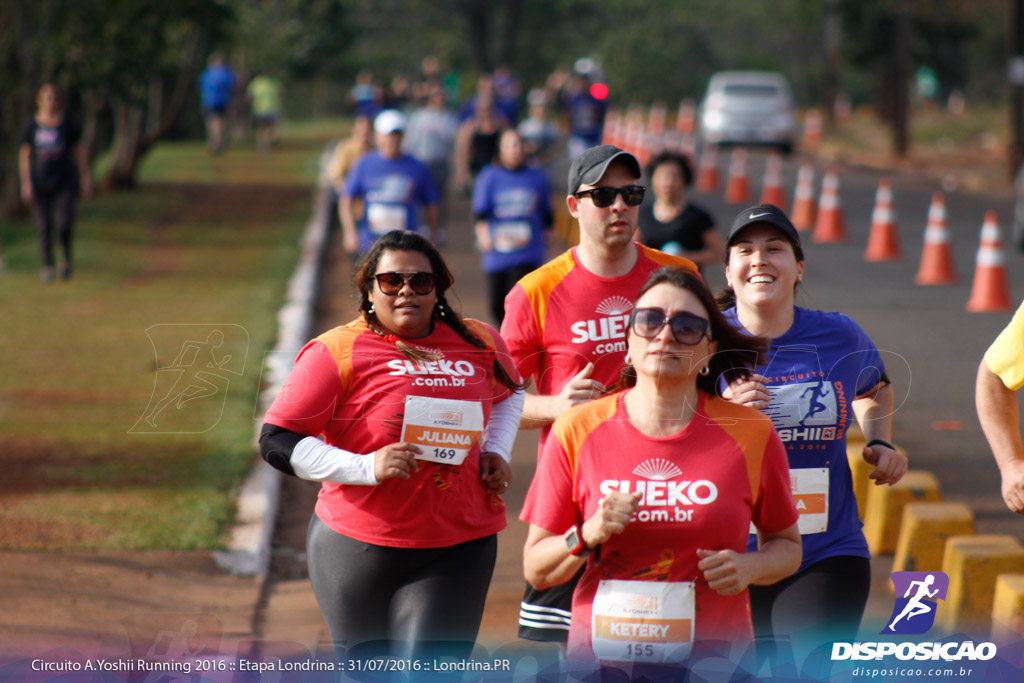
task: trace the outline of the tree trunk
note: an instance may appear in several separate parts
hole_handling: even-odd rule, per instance
[[[189,89],[195,78],[197,49],[199,42],[198,32],[194,32],[181,58],[176,80],[170,97],[166,98],[166,108],[154,105],[154,97],[162,106],[165,100],[162,80],[158,87],[151,83],[149,90],[150,121],[146,125],[145,112],[142,106],[118,102],[114,103],[114,138],[111,165],[102,185],[111,188],[122,188],[133,187],[136,183],[135,176],[139,162],[154,144],[166,136],[179,118],[183,110]]]
[[[490,26],[492,7],[490,0],[460,0],[459,5],[466,18],[471,52],[475,63],[483,73],[490,73],[493,69],[493,62],[490,50],[491,45]]]

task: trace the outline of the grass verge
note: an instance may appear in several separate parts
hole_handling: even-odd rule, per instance
[[[0,273],[0,306],[6,322],[0,328],[0,544],[0,549],[199,549],[220,547],[233,511],[233,497],[254,457],[253,438],[263,357],[275,340],[277,307],[296,260],[298,242],[308,218],[318,163],[331,125],[292,131],[270,155],[260,155],[250,146],[237,146],[214,158],[198,143],[165,143],[150,153],[140,171],[140,187],[134,191],[103,194],[78,206],[73,278],[43,285],[31,221],[0,222],[6,269]]]

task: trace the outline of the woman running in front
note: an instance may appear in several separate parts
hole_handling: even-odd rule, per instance
[[[772,340],[766,365],[759,365],[755,374],[726,388],[724,394],[735,402],[760,409],[770,417],[787,450],[794,492],[801,513],[799,525],[803,542],[803,562],[798,572],[780,582],[750,589],[756,636],[770,648],[773,635],[789,637],[801,656],[831,640],[855,640],[870,588],[869,554],[858,513],[846,451],[845,436],[851,414],[856,418],[867,440],[862,456],[877,468],[870,474],[876,485],[897,483],[907,469],[907,459],[890,445],[894,398],[879,351],[856,323],[840,313],[809,310],[795,305],[795,289],[804,274],[804,256],[798,232],[782,210],[768,204],[747,208],[736,217],[727,238],[726,275],[729,288],[718,298],[727,318],[749,333]]]
[[[500,495],[508,489],[511,473],[508,462],[522,407],[522,390],[503,341],[491,326],[458,316],[445,299],[454,279],[438,251],[427,239],[413,232],[395,231],[382,236],[365,255],[354,277],[361,313],[354,321],[326,332],[303,347],[282,390],[267,413],[260,441],[262,456],[280,471],[323,483],[307,536],[308,565],[314,592],[336,648],[352,658],[391,655],[420,659],[439,654],[467,658],[477,635],[496,558],[496,533],[506,526],[506,510]]]
[[[622,382],[628,389],[573,408],[555,421],[520,517],[530,524],[524,555],[525,578],[538,589],[560,584],[587,566],[573,596],[568,652],[572,665],[623,669],[631,676],[677,677],[694,647],[707,640],[732,641],[735,655],[743,652],[752,637],[747,586],[773,583],[797,570],[801,553],[784,447],[763,413],[716,398],[717,382],[747,377],[764,343],[732,329],[715,305],[714,298],[697,275],[667,267],[654,272],[636,300],[629,320],[627,365]],[[748,553],[745,546],[752,521],[759,531],[760,547]]]

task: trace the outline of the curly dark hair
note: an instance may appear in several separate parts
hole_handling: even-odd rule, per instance
[[[691,162],[685,155],[675,152],[667,151],[663,151],[651,159],[647,165],[645,170],[648,178],[652,178],[655,170],[660,166],[667,163],[674,163],[680,168],[683,178],[685,187],[691,187],[693,180],[693,171]]]
[[[766,338],[749,335],[733,326],[724,316],[716,304],[714,296],[699,276],[688,270],[665,266],[655,271],[634,299],[634,303],[655,286],[666,283],[690,292],[698,298],[708,313],[710,337],[717,343],[717,350],[711,357],[708,374],[697,377],[697,388],[709,394],[717,396],[722,377],[728,384],[734,380],[747,378],[758,364],[762,362],[770,343]],[[619,383],[623,387],[633,386],[636,381],[635,369],[628,364],[623,368]]]
[[[385,252],[392,251],[419,252],[426,256],[436,277],[437,305],[433,313],[434,323],[442,322],[447,325],[468,343],[477,348],[489,351],[493,354],[493,369],[495,378],[503,385],[512,390],[521,389],[522,385],[514,381],[497,357],[484,341],[468,328],[461,317],[446,300],[445,294],[453,285],[454,277],[437,249],[429,240],[415,232],[395,230],[387,233],[376,241],[358,263],[353,278],[358,298],[358,306],[369,329],[383,339],[388,336],[371,310],[369,295],[374,283],[374,277],[381,258]],[[395,344],[411,360],[424,361],[437,360],[426,352],[411,346],[400,339]]]

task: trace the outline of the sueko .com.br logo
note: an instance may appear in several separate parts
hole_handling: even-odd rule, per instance
[[[945,600],[950,580],[944,572],[891,572],[890,577],[895,588],[896,598],[892,613],[881,635],[918,635],[926,633],[933,626],[939,601]],[[886,657],[895,657],[900,660],[935,661],[988,661],[997,655],[997,646],[990,642],[975,643],[971,641],[955,642],[883,642],[833,642],[831,657],[832,661],[847,660],[880,660]]]

